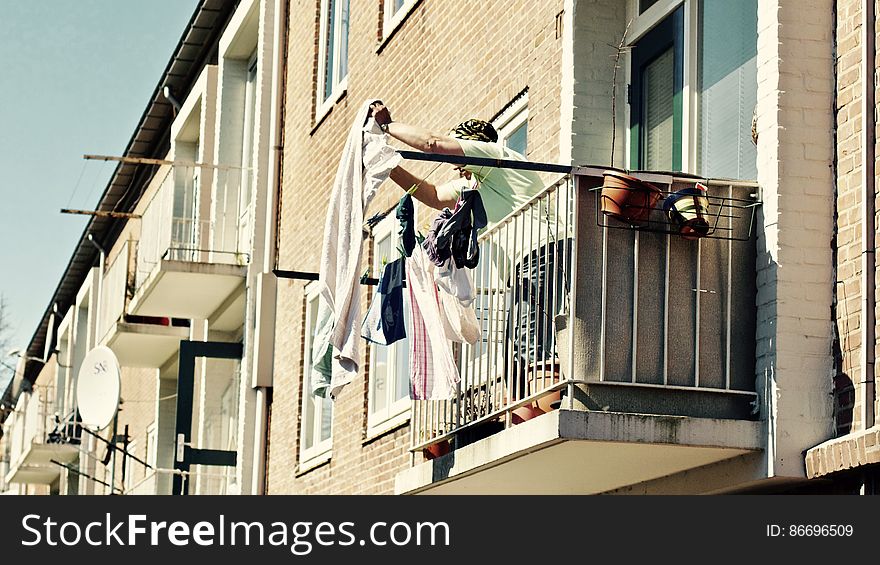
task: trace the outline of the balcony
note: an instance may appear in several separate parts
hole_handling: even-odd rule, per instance
[[[53,390],[41,387],[20,396],[15,410],[8,418],[4,426],[4,435],[9,437],[7,446],[9,463],[5,483],[51,484],[59,478],[62,467],[57,463],[66,464],[76,459],[78,452],[78,446],[67,442],[62,434],[56,432],[53,396]]]
[[[398,474],[395,489],[397,493],[600,493],[761,451],[760,423],[753,412],[757,397],[754,387],[756,305],[754,212],[759,196],[755,183],[699,179],[708,189],[711,229],[706,237],[684,239],[663,213],[663,202],[679,189],[693,187],[698,179],[652,174],[636,175],[659,186],[663,195],[638,226],[607,217],[601,210],[602,169],[579,168],[481,235],[481,263],[474,272],[477,314],[483,328],[481,341],[460,350],[459,365],[461,380],[454,398],[441,401],[413,401],[411,416],[411,450],[430,459]]]
[[[126,314],[126,309],[129,303],[133,286],[133,265],[136,257],[134,242],[126,242],[104,275],[102,286],[102,294],[100,318],[98,325],[99,342],[112,348],[122,367],[160,367],[172,356],[176,354],[180,341],[189,338],[188,323],[180,325],[181,320],[173,320],[169,318],[152,318]]]
[[[197,177],[183,182],[174,182],[178,175],[169,174],[143,213],[134,278],[134,295],[129,306],[129,313],[140,316],[206,319],[225,316],[239,319],[243,314],[244,299],[240,291],[244,283],[249,256],[240,244],[239,217],[226,221],[224,215],[212,222],[199,219]]]

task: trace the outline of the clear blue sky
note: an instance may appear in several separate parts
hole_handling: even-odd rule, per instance
[[[198,1],[187,0],[0,0],[0,196],[4,207],[0,213],[0,291],[6,299],[12,330],[11,347],[26,348],[85,227],[87,217],[60,214],[61,208],[94,209],[114,167],[111,163],[82,160],[84,154],[121,155]],[[0,351],[0,362],[15,362]],[[0,392],[5,388],[5,377],[0,370]]]

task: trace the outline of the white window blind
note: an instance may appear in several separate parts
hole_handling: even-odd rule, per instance
[[[756,161],[756,148],[751,140],[751,123],[757,96],[757,0],[702,0],[700,7],[701,31],[699,35],[699,62],[697,163],[699,174],[711,177],[753,179],[757,178]]]

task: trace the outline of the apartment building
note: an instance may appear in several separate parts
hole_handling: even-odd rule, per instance
[[[571,164],[567,174],[544,168],[548,188],[540,197],[482,235],[485,263],[474,272],[481,340],[456,350],[461,379],[455,396],[445,401],[410,401],[407,344],[386,347],[364,344],[362,370],[333,402],[310,392],[311,348],[318,303],[314,282],[279,280],[268,481],[268,493],[577,493],[870,492],[869,482],[831,476],[809,460],[845,440],[855,451],[875,445],[873,419],[853,419],[855,437],[834,441],[850,391],[838,385],[841,354],[851,379],[858,371],[858,307],[866,281],[858,281],[858,192],[865,184],[857,149],[861,104],[858,67],[859,2],[726,2],[705,0],[511,2],[389,1],[374,3],[353,1],[312,3],[290,20],[286,79],[284,172],[280,198],[279,269],[312,272],[318,269],[327,196],[346,134],[357,109],[369,96],[383,99],[396,120],[443,132],[469,116],[493,121],[504,142],[538,163]],[[517,316],[512,266],[493,260],[493,247],[513,246],[524,257],[543,236],[534,219],[551,208],[571,253],[563,279],[572,281],[555,305],[553,364],[527,367],[525,386],[510,378],[510,318]],[[664,200],[701,179],[719,211],[709,237],[684,239],[665,226],[622,227],[601,213],[603,173],[610,166],[628,169],[661,187]],[[394,215],[365,230],[365,270],[376,276],[383,263],[397,257]],[[405,164],[436,183],[454,177],[453,169],[411,159]],[[365,216],[392,207],[403,192],[387,181]],[[858,385],[855,404],[868,412],[877,399],[870,385]],[[838,465],[867,467],[874,459],[853,457]],[[359,297],[365,309],[374,290],[365,285]],[[433,211],[422,207],[417,224],[424,225]]]
[[[150,99],[123,155],[105,157],[118,165],[87,226],[27,350],[7,396],[14,408],[4,421],[5,482],[17,491],[65,494],[200,494],[249,493],[259,488],[264,425],[265,368],[272,356],[274,280],[267,262],[274,258],[272,238],[277,145],[278,43],[283,36],[284,4],[271,0],[205,0],[198,5]],[[113,423],[97,433],[79,425],[76,381],[85,356],[97,346],[109,347],[119,362],[121,377],[119,412]]]
[[[204,1],[199,5],[127,149],[116,172],[97,209],[131,215],[92,218],[7,393],[1,464],[8,490],[75,494],[119,490],[146,493],[444,494],[469,493],[647,494],[748,492],[875,493],[880,442],[875,421],[875,128],[875,66],[876,12],[860,0],[602,0],[506,1],[410,0]],[[502,144],[524,154],[547,188],[481,233],[481,263],[472,272],[480,339],[452,348],[460,379],[453,394],[441,400],[411,400],[410,343],[383,346],[362,342],[360,370],[334,400],[313,394],[310,378],[319,302],[316,282],[329,196],[346,137],[363,102],[381,98],[397,121],[444,132],[469,117],[493,122]],[[94,345],[108,345],[122,365],[122,408],[115,428],[94,436],[75,425],[75,370]],[[398,225],[392,210],[404,191],[386,180],[365,214],[362,271],[374,279],[398,253]],[[625,171],[660,190],[619,221],[604,189],[607,170]],[[542,330],[548,356],[522,364],[516,357],[527,289],[547,314]],[[665,210],[699,183],[706,188],[708,224],[698,233],[684,231]],[[435,185],[458,177],[454,167],[409,152],[402,166]],[[105,440],[114,440],[148,464],[108,459]],[[530,288],[525,269],[547,268],[551,248],[556,261],[543,285]],[[436,212],[417,204],[416,225],[424,231]],[[365,313],[376,286],[363,284],[357,296]]]

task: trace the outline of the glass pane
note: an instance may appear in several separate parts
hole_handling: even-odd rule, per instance
[[[392,401],[396,401],[409,396],[410,378],[410,369],[409,350],[408,339],[403,339],[393,345],[394,349],[395,363],[395,371],[393,377]],[[411,316],[408,293],[403,292],[403,304],[406,328],[412,328]]]
[[[378,412],[387,408],[387,385],[389,373],[388,360],[388,347],[380,345],[373,345],[373,353],[375,356],[374,371],[371,380],[371,388],[372,402],[371,409],[373,413]]]
[[[371,381],[370,385],[371,401],[370,408],[372,414],[386,409],[388,405],[388,384],[390,369],[389,364],[391,348],[381,345],[371,344],[372,366]],[[375,277],[380,277],[384,265],[395,258],[395,243],[398,237],[392,237],[392,233],[380,239],[376,240],[373,265],[373,272]],[[374,287],[374,291],[378,290]]]
[[[321,419],[321,424],[319,438],[320,436],[320,441],[328,440],[331,436],[332,412],[333,401],[329,398],[320,398],[320,397],[315,400],[320,403]]]
[[[644,12],[658,1],[659,0],[640,0],[639,3],[639,12],[640,14]]]
[[[308,302],[307,309],[307,324],[308,332],[306,338],[304,362],[304,375],[302,384],[303,412],[303,429],[302,449],[307,449],[311,447],[316,443],[314,430],[315,426],[316,398],[312,396],[310,383],[311,377],[311,358],[312,336],[316,328],[319,301],[316,297]]]
[[[205,380],[204,401],[204,427],[203,440],[198,447],[208,449],[236,451],[237,447],[238,395],[238,388],[240,377],[240,364],[239,360],[217,359],[207,358],[206,363],[207,378]]]
[[[525,121],[509,134],[504,141],[505,146],[525,156],[527,149],[527,121]]]
[[[336,24],[335,5],[335,0],[327,0],[326,4],[328,8],[326,16],[326,37],[323,45],[325,57],[325,64],[323,82],[324,80],[324,87],[323,100],[326,101],[331,95],[333,88],[334,47],[335,29]]]
[[[393,16],[404,6],[405,0],[387,0],[390,2],[391,6],[390,14]]]
[[[339,83],[347,76],[348,68],[348,51],[349,29],[349,19],[350,9],[349,11],[350,0],[343,0],[340,27],[339,69],[334,81],[334,85]]]
[[[645,168],[652,170],[673,170],[673,132],[674,56],[673,49],[670,48],[644,67],[642,81],[643,79],[644,120]]]
[[[755,144],[751,140],[751,121],[757,98],[757,0],[741,0],[737,2],[722,0],[703,0],[700,6],[701,22],[699,62],[697,165],[699,175],[745,179],[757,179]]]

